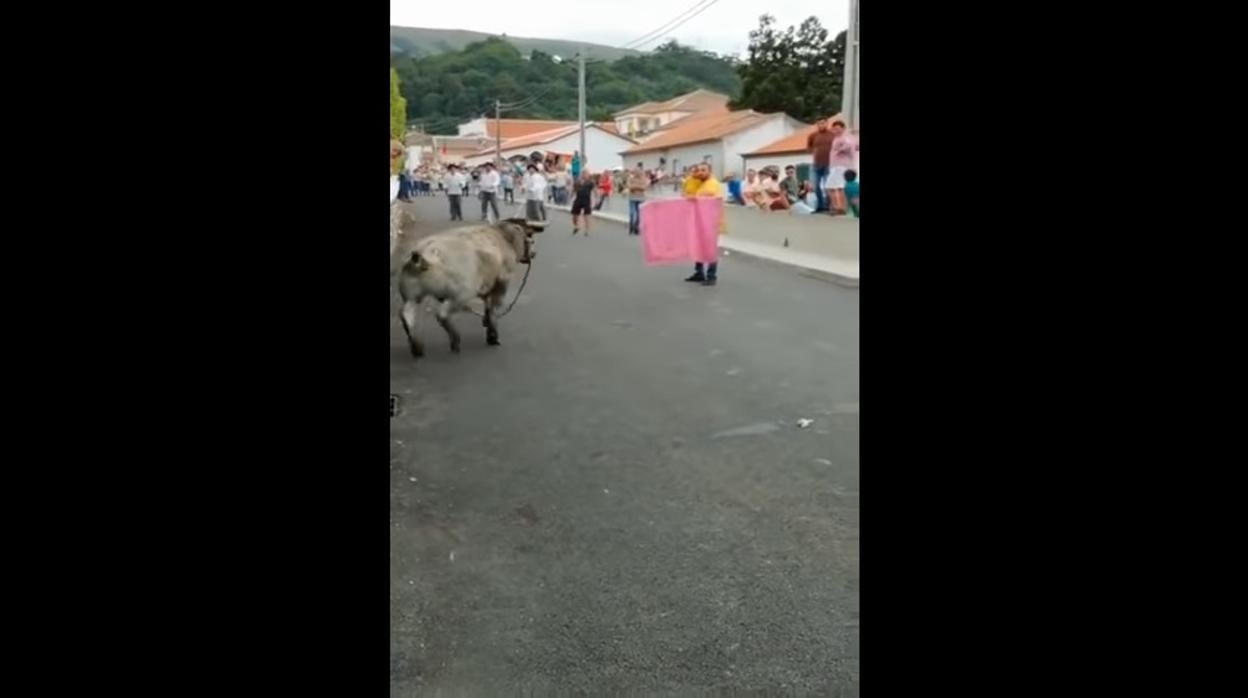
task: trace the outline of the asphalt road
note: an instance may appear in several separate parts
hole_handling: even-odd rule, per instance
[[[644,267],[637,239],[626,236],[623,225],[599,220],[589,239],[571,237],[568,214],[551,211],[528,285],[514,311],[500,322],[502,347],[488,347],[479,318],[461,314],[462,353],[454,356],[431,314],[421,318],[427,356],[413,360],[396,314],[391,315],[391,390],[405,398],[404,413],[391,421],[390,673],[392,695],[526,695],[630,693],[661,696],[728,689],[828,696],[858,696],[859,610],[859,291],[804,277],[792,269],[732,256],[721,260],[720,284],[712,289],[682,282],[686,267]],[[392,269],[415,237],[448,227],[445,198],[429,198],[410,206],[417,219],[392,259]]]

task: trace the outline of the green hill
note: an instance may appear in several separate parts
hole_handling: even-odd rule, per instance
[[[538,48],[523,53],[512,41],[491,37],[462,48],[424,55],[393,53],[390,59],[399,76],[409,122],[422,125],[429,134],[453,134],[457,123],[493,112],[494,99],[526,105],[506,113],[507,118],[570,119],[577,118],[577,72],[574,60],[560,60]],[[682,46],[672,40],[650,52],[625,56],[613,61],[594,59],[586,67],[587,115],[590,120],[609,120],[613,112],[641,102],[666,100],[701,87],[733,97],[740,95],[741,83],[736,60]],[[558,56],[571,57],[564,49]]]
[[[462,50],[471,43],[484,41],[496,35],[473,31],[390,26],[390,44],[392,53],[400,53],[418,57]],[[630,55],[640,55],[639,51],[622,49],[603,45],[562,40],[519,37],[502,35],[501,38],[514,46],[524,55],[536,50],[553,56],[570,57],[582,49],[587,57],[611,61]]]

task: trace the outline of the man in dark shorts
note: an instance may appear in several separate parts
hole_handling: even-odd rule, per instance
[[[589,221],[593,206],[592,197],[597,185],[593,177],[587,172],[582,172],[580,176],[575,183],[574,190],[575,194],[571,208],[573,223],[573,236],[579,232],[578,221],[579,215],[584,225],[586,238],[589,234]]]

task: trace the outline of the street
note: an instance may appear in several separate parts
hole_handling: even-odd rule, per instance
[[[620,223],[597,220],[589,238],[572,237],[569,215],[551,210],[528,284],[513,311],[499,322],[502,347],[487,347],[480,319],[464,313],[453,320],[463,335],[462,354],[454,355],[432,315],[423,313],[419,329],[427,355],[413,360],[397,316],[398,298],[391,282],[390,389],[403,397],[403,413],[391,420],[390,505],[390,667],[392,696],[602,694],[626,691],[654,695],[728,689],[828,696],[858,696],[859,630],[859,291],[801,275],[796,269],[734,256],[722,258],[718,287],[683,283],[691,268],[644,266],[638,242]],[[449,227],[445,197],[419,198],[408,207],[418,222],[407,230],[391,262],[394,270],[415,238]],[[479,202],[464,201],[469,224],[479,216]],[[523,206],[500,205],[504,215],[523,215]]]

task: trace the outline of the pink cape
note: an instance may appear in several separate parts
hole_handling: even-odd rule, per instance
[[[694,199],[664,199],[647,202],[641,206],[641,235],[644,260],[647,265],[716,261],[718,254],[718,233],[723,210],[723,200],[717,197],[698,197]]]

